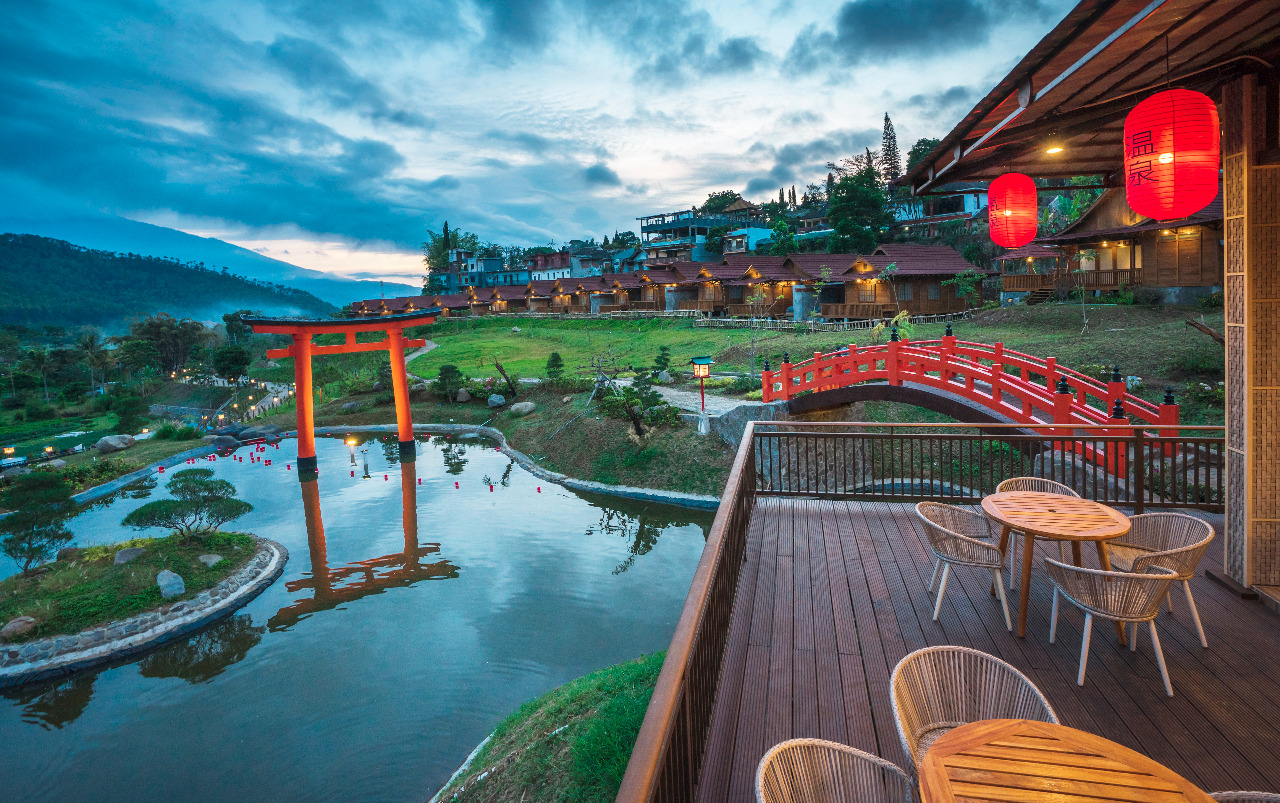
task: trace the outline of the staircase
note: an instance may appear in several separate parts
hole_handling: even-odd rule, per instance
[[[1053,297],[1054,291],[1052,288],[1043,287],[1030,291],[1026,297],[1025,303],[1029,305],[1039,304],[1048,301]]]

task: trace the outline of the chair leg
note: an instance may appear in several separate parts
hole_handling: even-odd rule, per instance
[[[1091,638],[1092,614],[1086,613],[1084,626],[1077,682],[1078,686],[1083,686],[1086,670]]]
[[[1172,585],[1169,590],[1166,594],[1166,603],[1169,612],[1172,616],[1174,612],[1172,600]]]
[[[1049,640],[1051,644],[1055,642],[1059,608],[1059,590],[1055,584],[1053,594],[1050,636]]]
[[[995,586],[997,589],[999,598],[1001,603],[1007,630],[1012,631],[1012,626],[1011,619],[1007,602],[1007,596],[1004,589],[1002,575],[1000,569],[993,569]]]
[[[1138,623],[1134,622],[1133,625],[1133,632],[1132,637],[1129,641],[1130,652],[1136,652],[1137,637],[1138,629]]]
[[[1207,640],[1189,584],[1189,580],[1184,580],[1183,584],[1189,607],[1191,611],[1193,620],[1203,648],[1208,648]]]
[[[940,613],[947,583],[949,576],[950,564],[946,563],[943,568],[939,589],[937,595],[933,617],[933,621],[937,621]]]
[[[937,584],[938,577],[941,564],[941,558],[935,558],[932,575],[928,589],[931,594],[933,593]]]
[[[1154,620],[1149,621],[1152,640],[1157,660],[1161,673],[1167,695],[1171,697],[1174,695]]]

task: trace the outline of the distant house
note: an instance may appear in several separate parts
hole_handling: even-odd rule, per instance
[[[1131,287],[1142,285],[1161,289],[1166,303],[1191,303],[1197,298],[1222,289],[1224,280],[1223,235],[1223,206],[1221,193],[1205,208],[1185,219],[1161,222],[1141,216],[1129,209],[1123,189],[1109,189],[1079,219],[1062,231],[1036,240],[1039,245],[1057,247],[1070,262],[1079,266],[1078,283],[1088,291],[1115,291],[1121,284]]]
[[[611,265],[609,253],[600,248],[586,248],[570,253],[570,270],[569,277],[574,278],[582,278],[602,275],[605,271],[606,264]]]
[[[637,246],[610,252],[610,268],[608,272],[617,273],[633,272],[644,267],[645,251]]]
[[[722,211],[714,213],[704,213],[696,208],[647,216],[639,218],[643,248],[646,254],[645,266],[651,267],[682,262],[713,260],[716,256],[705,249],[706,238],[711,228],[725,226],[732,230],[763,225],[755,206],[740,199]]]
[[[913,315],[927,315],[959,312],[978,302],[980,298],[966,300],[958,296],[955,286],[943,283],[959,274],[969,271],[992,275],[994,270],[977,267],[963,259],[955,249],[943,246],[901,243],[879,245],[870,255],[856,256],[852,264],[839,275],[845,295],[842,304],[822,304],[822,316],[828,319],[855,319],[888,317],[903,309]],[[891,263],[896,267],[891,273],[884,272]]]
[[[761,225],[736,229],[726,234],[723,240],[723,254],[742,254],[756,249],[760,244],[770,241],[772,234],[772,230]]]
[[[530,279],[534,281],[542,281],[569,278],[571,270],[570,252],[566,250],[547,254],[534,254],[526,258],[525,265],[530,274]]]
[[[823,204],[818,207],[800,210],[793,219],[795,227],[795,237],[796,241],[825,239],[834,233],[832,226],[827,216],[827,205]]]
[[[899,203],[894,212],[895,225],[908,234],[933,237],[938,235],[940,226],[949,223],[957,223],[969,228],[975,220],[985,219],[987,203],[987,190],[985,185],[955,183],[938,187],[936,195],[913,197]]]

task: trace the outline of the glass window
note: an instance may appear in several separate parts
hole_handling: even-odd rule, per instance
[[[941,289],[939,284],[935,283],[928,284],[928,300],[940,300]]]
[[[898,287],[898,298],[902,301],[908,301],[912,300],[912,286],[908,283],[904,283]]]
[[[874,284],[864,284],[859,286],[859,301],[863,303],[874,303],[876,300],[876,289]]]

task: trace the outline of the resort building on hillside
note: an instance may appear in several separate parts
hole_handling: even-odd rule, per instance
[[[570,252],[570,271],[569,276],[573,278],[582,278],[602,275],[606,270],[606,266],[611,266],[610,254],[602,249],[594,248]]]
[[[894,211],[895,224],[908,234],[932,237],[937,236],[942,224],[957,223],[968,229],[974,220],[985,220],[987,204],[987,190],[985,184],[956,183],[939,187],[939,194],[925,198],[915,197],[899,202]]]
[[[719,261],[684,261],[627,272],[468,285],[453,293],[393,299],[373,299],[353,305],[357,315],[387,315],[438,306],[451,316],[523,312],[598,314],[621,311],[698,313],[702,315],[804,321],[816,316],[830,320],[883,319],[904,311],[917,316],[961,312],[981,299],[961,299],[947,280],[966,271],[991,272],[975,268],[950,247],[910,244],[885,244],[869,255],[804,253],[782,256],[727,254]],[[897,268],[886,273],[891,262]]]
[[[473,252],[460,249],[452,249],[448,252],[449,260],[446,272],[446,289],[452,293],[461,292],[464,288],[475,287],[513,286],[527,283],[530,279],[530,273],[527,265],[508,269],[502,257],[479,257]]]
[[[637,247],[630,247],[611,252],[608,269],[606,272],[617,273],[631,272],[644,267],[645,256],[644,249]]]
[[[1141,285],[1161,289],[1165,303],[1186,304],[1211,293],[1222,291],[1224,278],[1223,204],[1221,194],[1205,208],[1184,219],[1158,222],[1134,213],[1127,203],[1122,189],[1109,189],[1079,219],[1062,231],[1036,240],[1038,244],[1058,247],[1074,267],[1078,263],[1083,288],[1102,291]]]
[[[556,253],[530,255],[524,262],[529,272],[531,281],[551,280],[569,277],[571,267],[569,251],[561,251]]]
[[[770,242],[772,235],[772,230],[760,224],[733,230],[724,236],[722,253],[725,255],[746,253]]]
[[[688,261],[709,261],[715,257],[705,249],[706,238],[711,228],[725,225],[732,230],[764,225],[753,205],[740,199],[722,212],[708,214],[692,209],[647,216],[639,218],[642,246],[646,254],[645,266],[650,267]]]

